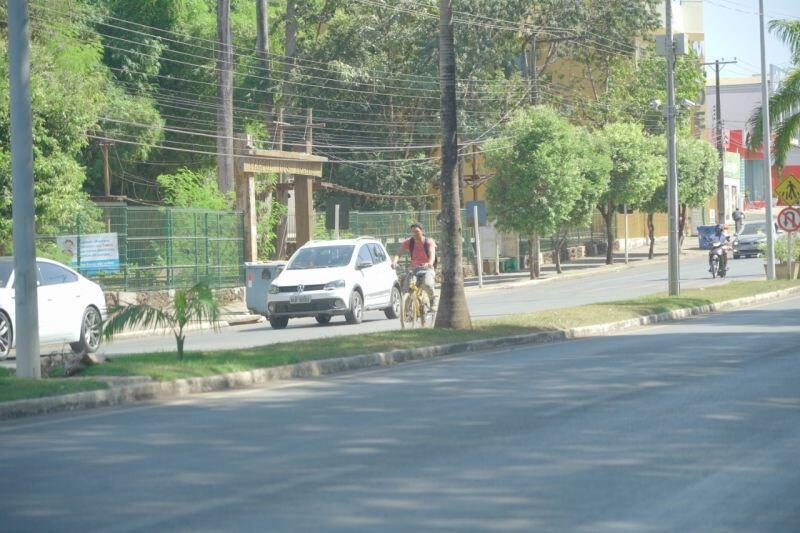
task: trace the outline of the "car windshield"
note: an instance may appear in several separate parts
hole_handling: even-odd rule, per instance
[[[0,288],[6,287],[6,286],[13,271],[13,262],[9,261],[0,261]]]
[[[761,222],[759,223],[753,223],[745,224],[742,230],[741,235],[749,235],[766,234],[766,222]]]
[[[350,262],[354,249],[354,245],[337,245],[333,246],[316,246],[300,249],[287,267],[288,270],[313,269],[316,268],[330,268],[346,266]]]

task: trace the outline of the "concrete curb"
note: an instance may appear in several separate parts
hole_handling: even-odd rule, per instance
[[[385,352],[306,362],[290,365],[204,377],[181,379],[169,382],[150,382],[125,385],[103,390],[0,403],[0,420],[67,411],[128,404],[137,402],[170,399],[197,393],[210,392],[242,388],[280,380],[316,377],[361,369],[429,359],[459,353],[480,351],[503,347],[540,344],[602,335],[647,325],[684,319],[693,316],[728,310],[776,300],[800,294],[800,287],[796,287],[707,305],[650,315],[617,322],[580,327],[564,330],[489,339],[412,349],[402,349]]]

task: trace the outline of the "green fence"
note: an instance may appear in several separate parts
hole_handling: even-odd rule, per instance
[[[67,236],[77,243],[72,265],[83,274],[99,283],[106,290],[143,291],[170,289],[190,286],[205,278],[216,288],[242,286],[244,277],[243,220],[241,213],[158,207],[132,207],[121,205],[100,206],[101,214],[91,218],[76,216],[74,226],[63,229],[60,236],[39,236],[41,240],[57,243]],[[119,259],[119,268],[101,269],[92,267],[80,254],[92,236],[103,233],[116,234]]]

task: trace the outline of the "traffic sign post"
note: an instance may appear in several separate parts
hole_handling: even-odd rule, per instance
[[[793,234],[800,229],[800,209],[790,206],[781,211],[778,216],[777,222],[779,226],[787,232],[787,266],[789,279],[793,278]]]

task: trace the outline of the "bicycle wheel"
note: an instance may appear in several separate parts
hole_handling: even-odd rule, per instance
[[[404,292],[402,296],[400,310],[400,320],[402,329],[410,328],[414,328],[415,318],[413,296],[410,292]]]

